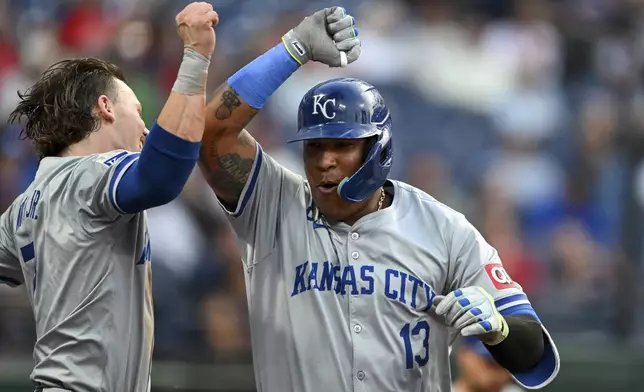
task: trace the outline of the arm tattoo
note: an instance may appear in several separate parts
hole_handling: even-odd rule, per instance
[[[210,173],[208,181],[222,191],[223,196],[238,197],[240,196],[247,181],[254,162],[253,158],[244,158],[234,152],[216,157],[215,162],[219,165],[217,169]]]
[[[215,115],[218,120],[224,120],[229,118],[234,110],[242,104],[238,97],[236,92],[231,88],[229,89],[223,92],[221,99],[222,102],[215,112]]]
[[[234,199],[238,198],[241,194],[251,172],[254,161],[254,157],[243,157],[239,154],[235,152],[226,153],[220,155],[217,150],[218,140],[213,140],[207,152],[205,151],[201,154],[200,159],[207,169],[207,173],[206,178],[209,184],[217,189],[221,193],[220,197]],[[242,131],[238,138],[237,142],[241,145],[250,146],[254,145],[254,140]]]
[[[215,110],[207,121],[206,130],[200,155],[200,165],[207,181],[223,202],[234,203],[238,199],[242,192],[250,175],[254,161],[254,152],[255,140],[243,129],[259,111],[243,103],[242,99],[233,88],[224,83],[215,94],[213,105],[208,105]]]

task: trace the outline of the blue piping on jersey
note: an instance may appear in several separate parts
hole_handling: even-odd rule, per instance
[[[516,301],[523,301],[528,300],[527,295],[522,293],[518,293],[520,294],[517,294],[506,297],[500,299],[495,301],[495,304],[496,308],[509,304]]]

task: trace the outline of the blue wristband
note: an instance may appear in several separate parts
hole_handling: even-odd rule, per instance
[[[229,78],[227,82],[230,87],[250,106],[256,109],[261,109],[267,100],[300,66],[290,55],[281,41],[280,43],[247,65]]]

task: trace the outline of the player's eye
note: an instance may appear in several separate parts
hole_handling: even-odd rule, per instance
[[[340,149],[349,149],[354,147],[355,145],[356,144],[350,141],[345,141],[344,142],[340,142],[336,145]]]

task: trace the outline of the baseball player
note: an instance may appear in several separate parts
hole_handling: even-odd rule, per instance
[[[2,216],[0,222],[0,280],[12,286],[25,285],[34,311],[37,338],[34,351],[35,365],[31,377],[38,391],[111,392],[144,392],[150,389],[150,371],[154,332],[150,261],[151,249],[144,210],[167,203],[178,195],[197,162],[204,126],[206,80],[211,56],[215,46],[214,29],[219,17],[208,3],[192,3],[176,16],[178,32],[185,45],[183,60],[172,92],[149,134],[141,117],[141,105],[116,66],[97,59],[81,59],[64,61],[53,66],[24,95],[11,117],[15,120],[26,118],[25,135],[33,142],[41,160],[35,179]]]
[[[284,35],[281,42],[228,79],[207,106],[206,126],[200,159],[201,169],[225,210],[238,237],[246,278],[257,391],[419,391],[448,392],[451,384],[448,355],[457,335],[474,336],[483,342],[495,360],[527,388],[545,387],[556,375],[560,364],[555,346],[519,285],[508,277],[496,252],[462,215],[408,184],[386,178],[392,165],[392,117],[380,93],[370,84],[354,79],[334,79],[315,86],[306,93],[299,106],[297,136],[291,141],[303,141],[303,156],[306,179],[287,170],[266,154],[243,128],[277,88],[301,66],[312,59],[336,68],[356,61],[361,51],[354,18],[339,6],[316,12]]]

